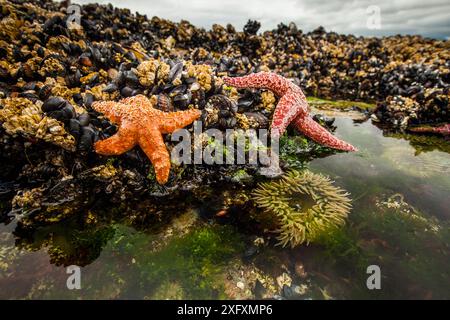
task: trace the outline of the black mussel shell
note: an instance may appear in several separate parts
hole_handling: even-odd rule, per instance
[[[78,147],[81,151],[89,151],[91,150],[96,137],[96,133],[91,127],[87,126],[86,126],[81,128],[81,134]]]
[[[169,73],[169,82],[173,82],[175,79],[180,78],[183,70],[183,63],[181,62],[176,62],[172,67]]]
[[[66,104],[68,102],[61,97],[52,97],[48,99],[47,99],[42,106],[42,111],[47,112],[55,111],[57,110],[61,110]]]
[[[236,103],[232,100],[226,96],[221,94],[216,94],[207,99],[207,103],[219,109],[220,110],[226,110],[233,114],[237,112],[238,109]]]
[[[81,131],[81,127],[80,122],[76,119],[70,119],[69,122],[69,126],[68,124],[69,129],[69,133],[71,134],[77,139],[79,138]]]
[[[137,90],[134,89],[128,86],[126,86],[122,88],[120,92],[123,97],[129,97],[133,96],[137,94]]]
[[[170,95],[173,96],[179,95],[180,94],[184,94],[186,92],[187,88],[187,86],[183,84],[181,85],[179,85],[175,87],[170,91]]]
[[[174,109],[171,100],[168,95],[162,93],[158,95],[157,104],[157,108],[165,112],[170,112],[174,111]]]
[[[186,109],[190,103],[192,98],[192,96],[190,92],[189,92],[185,94],[181,94],[177,95],[173,98],[173,102],[176,107],[182,109]]]
[[[118,90],[118,85],[115,83],[110,83],[101,91],[108,93],[112,93]]]
[[[87,113],[83,113],[78,116],[78,120],[81,126],[88,126],[90,122],[90,115]]]

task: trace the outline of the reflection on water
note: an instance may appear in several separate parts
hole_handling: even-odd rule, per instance
[[[412,146],[408,140],[398,139],[398,137],[384,137],[381,130],[367,122],[353,126],[350,119],[338,118],[336,122],[338,126],[340,136],[346,139],[350,139],[360,148],[360,152],[356,154],[339,154],[316,160],[311,163],[311,168],[329,174],[339,180],[354,196],[372,189],[377,189],[384,192],[389,191],[394,193],[399,192],[405,195],[408,201],[428,214],[437,216],[446,219],[450,219],[450,199],[447,195],[450,191],[450,153],[436,150],[428,151],[420,146]],[[441,139],[437,139],[441,149],[450,147],[450,142],[446,142]]]
[[[450,164],[449,143],[441,139],[393,135],[384,137],[382,131],[368,122],[356,124],[349,118],[336,118],[337,135],[361,149],[357,154],[340,153],[312,161],[309,166],[312,171],[328,175],[338,185],[351,193],[353,207],[346,226],[320,239],[316,244],[289,249],[274,246],[276,235],[264,233],[264,228],[255,221],[248,190],[228,189],[198,192],[197,198],[170,199],[167,204],[141,203],[137,209],[102,212],[98,209],[86,214],[89,219],[74,218],[51,226],[17,227],[16,221],[0,225],[0,298],[32,298],[41,299],[64,298],[136,298],[157,299],[204,298],[209,299],[236,298],[336,299],[359,298],[450,298],[449,290],[450,220]],[[82,290],[67,290],[65,266],[75,264],[82,267]],[[368,290],[366,286],[366,267],[372,264],[380,265],[382,275],[382,290]],[[226,202],[234,203],[224,213],[221,209]]]

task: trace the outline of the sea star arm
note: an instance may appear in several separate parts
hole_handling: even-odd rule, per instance
[[[409,128],[408,130],[412,132],[423,133],[437,133],[446,136],[450,135],[450,124],[445,124],[438,127],[436,127],[422,126]]]
[[[141,135],[139,138],[139,144],[142,149],[148,157],[152,163],[154,167],[156,178],[159,184],[165,184],[168,180],[170,169],[170,157],[162,137],[161,133],[157,130],[148,130],[145,135]]]
[[[307,103],[305,99],[301,96],[295,93],[287,93],[281,97],[279,101],[276,109],[274,113],[271,126],[271,130],[273,134],[277,134],[280,136],[284,133],[287,127],[293,120],[299,116],[305,116],[307,111]]]
[[[165,118],[161,122],[160,127],[161,133],[171,133],[178,129],[182,128],[190,124],[194,121],[200,117],[201,113],[198,109],[191,109],[190,110],[174,112],[168,113]]]
[[[274,92],[276,95],[281,96],[285,94],[288,91],[292,89],[291,84],[288,80],[274,73],[266,72],[260,72],[251,74],[241,77],[224,77],[223,79],[226,84],[238,88],[257,88],[268,89]]]
[[[96,142],[94,147],[96,152],[103,155],[119,155],[128,151],[133,148],[136,143],[136,138],[132,131],[126,128],[126,126],[121,126],[117,133],[107,139]]]
[[[122,116],[122,111],[128,109],[126,105],[119,102],[111,101],[100,101],[92,103],[92,108],[98,112],[102,113],[111,121],[115,123],[120,124],[120,123]]]
[[[310,117],[308,116],[299,116],[293,121],[293,125],[301,132],[306,136],[318,143],[326,146],[340,150],[347,151],[358,151],[355,147],[348,143],[337,138]]]

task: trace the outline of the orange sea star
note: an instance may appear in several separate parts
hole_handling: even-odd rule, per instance
[[[169,153],[163,140],[162,134],[166,134],[171,133],[188,125],[200,117],[201,113],[198,109],[190,109],[185,111],[171,112],[164,112],[153,108],[152,103],[148,98],[143,95],[136,96],[124,99],[118,102],[110,101],[95,102],[92,106],[96,111],[103,113],[106,117],[119,126],[118,132],[114,135],[104,140],[96,142],[94,146],[96,152],[103,155],[119,155],[128,151],[138,144],[149,158],[154,167],[157,181],[161,184],[165,184],[168,180],[171,165]]]

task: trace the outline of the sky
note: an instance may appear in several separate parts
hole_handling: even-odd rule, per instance
[[[213,23],[218,23],[224,25],[231,23],[240,31],[248,19],[258,20],[262,24],[261,31],[274,29],[281,22],[287,24],[292,21],[296,23],[297,27],[305,32],[311,31],[321,25],[328,31],[334,31],[340,33],[368,36],[378,36],[398,34],[418,34],[428,37],[444,39],[450,39],[450,0],[303,0],[149,0],[73,0],[72,3],[86,4],[94,2],[104,4],[111,3],[115,6],[128,8],[133,12],[145,13],[149,18],[157,16],[177,22],[184,18],[196,26],[210,29]]]

